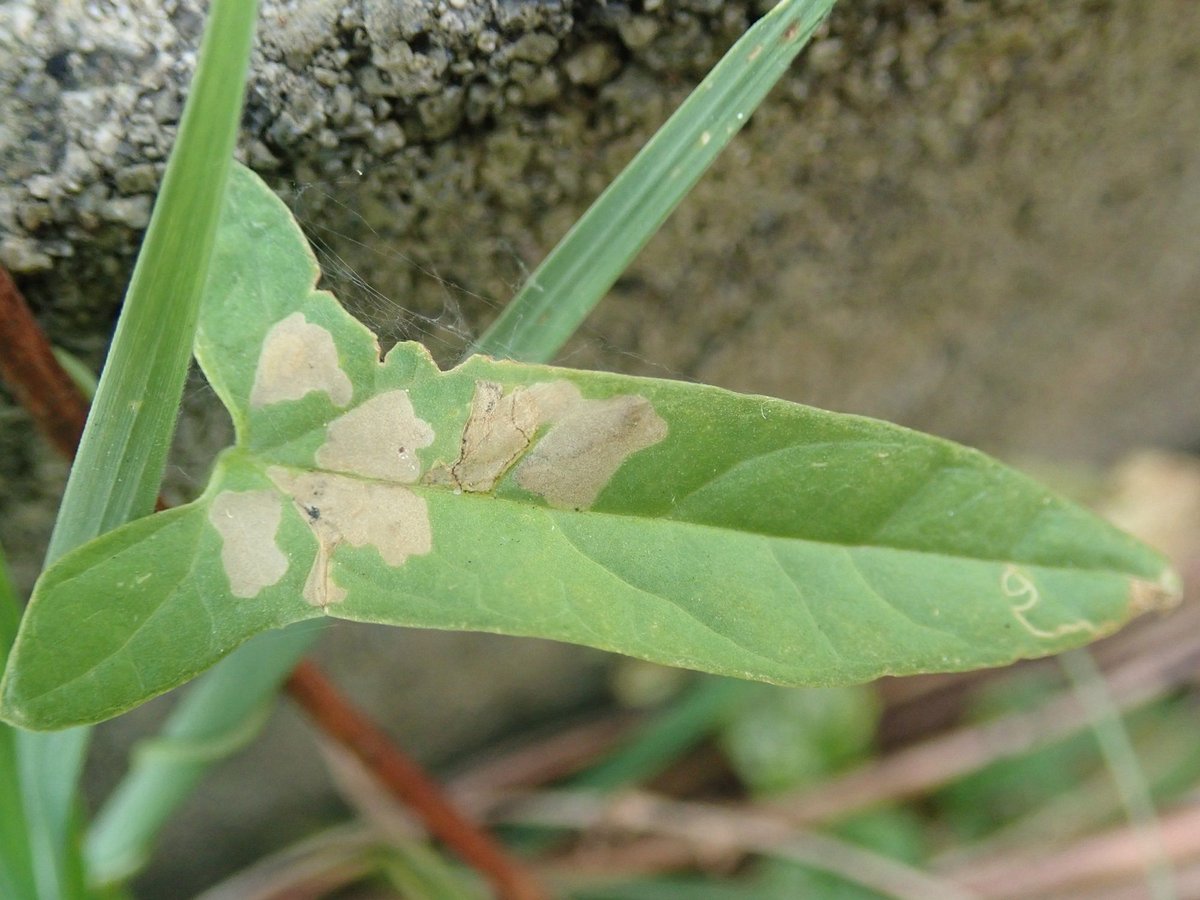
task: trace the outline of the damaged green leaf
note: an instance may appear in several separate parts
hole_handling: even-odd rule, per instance
[[[1090,514],[975,451],[889,424],[705,386],[472,358],[442,373],[419,344],[399,344],[381,361],[376,338],[321,290],[312,253],[283,204],[250,171],[238,168],[231,180],[197,338],[196,357],[235,421],[238,442],[221,456],[205,493],[190,505],[132,522],[77,549],[43,573],[23,622],[1,689],[4,718],[28,728],[57,728],[111,717],[194,676],[256,633],[317,616],[431,628],[481,630],[575,642],[674,665],[785,684],[841,684],[892,674],[969,669],[1054,653],[1109,633],[1138,613],[1172,603],[1178,588],[1159,555]]]

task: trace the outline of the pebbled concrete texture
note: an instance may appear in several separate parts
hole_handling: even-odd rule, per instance
[[[1200,370],[1194,359],[1200,334],[1200,78],[1200,5],[1188,0],[860,0],[840,5],[828,27],[562,355],[567,364],[688,378],[901,421],[1013,457],[1105,462],[1137,446],[1200,446]],[[240,155],[279,188],[319,246],[330,286],[388,340],[417,336],[448,363],[765,3],[700,0],[338,0],[264,1]],[[98,365],[178,117],[202,19],[198,2],[11,0],[0,6],[0,252],[57,342]],[[352,686],[429,760],[442,760],[599,693],[603,662],[595,654],[523,643],[480,637],[389,633],[369,640],[398,647],[369,657],[341,628],[324,650],[335,675],[370,670]],[[309,752],[294,723],[271,736],[194,803],[144,887],[150,897],[204,880],[268,847],[281,814],[313,822],[329,796],[316,788],[298,813],[289,770],[284,747]],[[0,537],[26,587],[36,572],[63,469],[30,435],[22,413],[0,403]],[[195,492],[228,424],[199,380],[188,393],[169,490],[175,499]],[[237,819],[229,839],[183,848],[204,826]],[[257,783],[253,809],[230,811],[242,774]],[[100,757],[117,760],[127,735],[103,731]],[[500,709],[515,691],[518,712]]]

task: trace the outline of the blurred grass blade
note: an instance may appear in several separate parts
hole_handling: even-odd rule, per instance
[[[36,897],[36,887],[28,838],[28,830],[19,778],[16,745],[16,730],[0,723],[0,897],[9,898]],[[8,573],[5,557],[0,549],[0,665],[5,661],[16,633],[19,616],[19,607]]]
[[[731,708],[743,701],[754,687],[751,683],[729,678],[702,676],[689,685],[681,696],[672,700],[628,741],[604,761],[569,781],[572,788],[613,791],[645,782],[655,777],[698,744],[710,736],[726,718]]]
[[[17,631],[20,617],[20,609],[14,589],[8,572],[7,561],[2,549],[0,547],[0,667],[5,663]]]
[[[1103,673],[1088,650],[1080,649],[1060,655],[1059,661],[1082,705],[1088,710],[1092,730],[1120,796],[1129,821],[1135,831],[1144,854],[1148,896],[1156,900],[1173,900],[1177,897],[1170,857],[1165,845],[1156,808],[1137,752],[1133,745],[1120,712],[1111,696]]]
[[[493,324],[468,351],[532,362],[550,361],[753,112],[831,10],[834,0],[782,0],[741,38],[551,252]]]
[[[98,379],[94,372],[74,354],[60,347],[53,347],[53,353],[55,358],[71,379],[76,386],[90,403],[94,399],[98,385]]]
[[[163,470],[189,362],[196,319],[237,134],[256,11],[253,0],[214,0],[192,88],[86,427],[61,506],[47,556],[48,563],[95,536],[152,510]],[[39,879],[40,900],[78,894],[69,886],[76,863],[73,831],[75,787],[86,747],[87,730],[79,729],[51,735],[18,734],[17,749]]]
[[[87,729],[72,729],[48,734],[16,731],[17,768],[23,800],[36,884],[35,897],[39,900],[54,898],[77,898],[84,895],[76,788],[83,765]]]
[[[158,832],[212,765],[255,738],[279,686],[313,642],[320,629],[302,624],[256,637],[211,671],[177,706],[160,736],[136,749],[129,773],[109,798],[92,824],[85,847],[89,876],[95,884],[111,884],[136,872],[146,861]]]

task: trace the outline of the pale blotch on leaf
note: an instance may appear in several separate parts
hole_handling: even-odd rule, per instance
[[[243,492],[223,491],[215,497],[209,509],[209,520],[222,539],[221,559],[223,568],[229,580],[231,593],[238,598],[253,598],[263,589],[278,582],[288,570],[288,558],[276,544],[276,534],[282,518],[282,500],[276,492],[269,490],[255,490]]]
[[[335,474],[316,472],[295,472],[279,467],[271,467],[267,474],[278,487],[292,498],[317,539],[318,551],[303,590],[304,599],[315,606],[324,607],[345,600],[346,589],[336,583],[331,563],[335,548],[344,543],[356,547],[373,546],[388,566],[400,566],[411,556],[427,554],[433,547],[428,509],[424,500],[408,488],[394,484],[383,484]]]
[[[340,366],[336,345],[330,332],[323,327],[309,323],[302,313],[296,312],[273,325],[265,337],[250,395],[250,407],[257,408],[284,401],[298,400],[311,392],[325,392],[335,406],[344,407],[350,402],[353,390],[350,379]]]
[[[490,381],[476,381],[468,420],[464,429],[458,458],[453,464],[436,466],[427,474],[426,481],[435,484],[450,484],[466,492],[486,492],[491,490],[516,459],[529,447],[541,422],[539,407],[529,391],[519,388],[504,396],[502,384]]]
[[[553,425],[520,462],[515,471],[516,482],[527,491],[542,495],[551,506],[566,508],[584,508],[590,506],[628,457],[663,440],[668,432],[668,426],[645,397],[638,395],[623,395],[593,400],[583,399],[577,387],[569,381],[534,384],[528,390],[541,411],[541,419]]]
[[[407,391],[395,390],[376,395],[353,410],[332,421],[327,428],[326,442],[316,452],[316,462],[322,468],[400,483],[415,483],[420,477],[421,464],[416,451],[432,444],[434,431],[427,422],[417,417]]]
[[[520,487],[544,497],[551,506],[582,509],[592,504],[630,454],[664,440],[668,426],[644,396],[626,395],[587,401],[572,382],[560,381],[518,387],[506,396],[499,382],[477,381],[457,460],[453,464],[435,466],[426,477],[427,483],[452,484],[463,491],[490,492],[515,462],[515,478]],[[549,424],[549,430],[539,439],[538,430]]]
[[[1041,593],[1030,577],[1012,564],[1006,566],[1001,575],[1001,589],[1006,596],[1022,602],[1012,604],[1011,609],[1018,622],[1031,634],[1037,638],[1049,640],[1076,633],[1098,634],[1099,630],[1095,624],[1085,619],[1062,623],[1051,629],[1045,629],[1036,625],[1030,620],[1029,615],[1041,601]]]

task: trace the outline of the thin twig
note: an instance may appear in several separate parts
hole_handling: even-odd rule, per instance
[[[1011,714],[977,726],[963,727],[929,739],[862,766],[802,792],[773,802],[772,806],[799,825],[834,820],[868,808],[922,794],[1001,759],[1015,757],[1086,727],[1091,719],[1072,690],[1054,694],[1036,710]],[[1162,647],[1156,655],[1132,659],[1109,675],[1111,695],[1119,708],[1129,709],[1150,701],[1174,685],[1191,678],[1200,655],[1200,630],[1183,627],[1185,619],[1197,615],[1187,607],[1175,614],[1176,642]]]
[[[73,458],[85,424],[88,408],[88,402],[54,356],[50,346],[24,298],[6,269],[0,265],[0,355],[0,377],[9,387],[18,403],[29,412],[36,426],[57,450],[68,458]]]
[[[644,792],[623,793],[614,799],[596,793],[563,791],[536,794],[498,812],[498,820],[508,823],[650,834],[680,838],[702,851],[739,851],[773,856],[829,872],[900,900],[970,900],[975,894],[943,880],[923,873],[900,862],[825,835],[801,831],[768,812],[740,810],[702,803],[670,800]]]
[[[376,851],[386,839],[371,826],[356,822],[339,825],[259,860],[198,895],[194,900],[317,900],[349,886],[370,873],[376,864]]]
[[[489,837],[457,811],[437,784],[388,740],[385,734],[338,692],[314,664],[303,660],[286,683],[289,693],[331,737],[344,743],[400,801],[410,804],[430,830],[495,884],[503,900],[539,900],[545,896],[534,880]],[[49,342],[6,269],[0,265],[0,371],[0,375],[33,418],[38,427],[67,458],[74,457],[87,415],[88,401],[54,356]]]
[[[1142,833],[1137,827],[1125,826],[1108,832],[1082,839],[1062,850],[1051,853],[1006,853],[989,860],[981,860],[943,874],[989,898],[1045,897],[1064,889],[1081,888],[1116,878],[1139,874],[1151,860]],[[1159,822],[1164,850],[1172,861],[1183,862],[1200,858],[1200,802],[1163,814]]]
[[[301,661],[287,681],[288,691],[327,735],[349,750],[396,796],[411,806],[431,833],[442,840],[490,880],[504,900],[542,900],[546,895],[534,878],[513,860],[494,840],[459,813],[440,788],[419,766],[395,748],[382,731],[340,695],[311,662]]]

